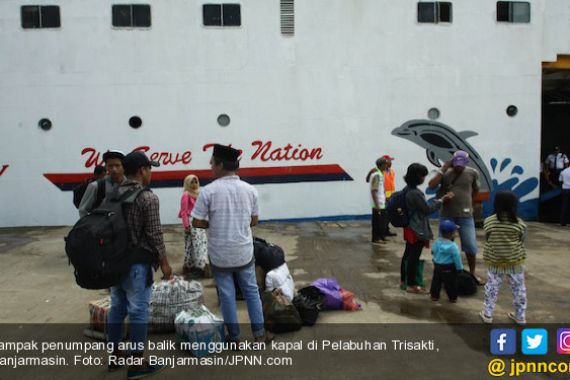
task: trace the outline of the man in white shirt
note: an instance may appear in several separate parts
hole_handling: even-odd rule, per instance
[[[376,162],[376,166],[377,168],[370,178],[370,186],[372,209],[372,244],[385,244],[386,240],[385,236],[387,223],[386,204],[386,200],[384,184],[384,172],[388,166],[388,160],[382,156]]]
[[[566,163],[566,169],[562,170],[559,176],[559,180],[562,185],[562,203],[560,221],[561,226],[565,226],[570,223],[570,165]]]
[[[559,179],[560,173],[570,162],[567,156],[560,151],[560,147],[556,146],[554,149],[554,152],[547,156],[545,163],[545,169],[548,171],[550,180],[557,185],[560,185]]]
[[[271,338],[265,335],[263,311],[256,278],[251,227],[257,225],[259,216],[258,193],[254,187],[240,179],[236,174],[239,167],[240,151],[230,147],[216,144],[210,162],[215,181],[202,189],[192,212],[192,226],[196,228],[208,228],[208,253],[212,270],[219,292],[220,306],[228,332],[229,342],[239,342],[240,332],[238,323],[236,301],[236,291],[233,278],[235,272],[240,288],[246,300],[253,335],[257,342],[267,341]]]

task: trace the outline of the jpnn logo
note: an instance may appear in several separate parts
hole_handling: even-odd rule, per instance
[[[491,329],[490,350],[493,355],[511,355],[515,354],[516,350],[516,333],[515,329]]]
[[[522,353],[526,355],[545,355],[548,350],[548,332],[544,329],[524,329],[521,336],[522,344],[521,342],[522,349]]]

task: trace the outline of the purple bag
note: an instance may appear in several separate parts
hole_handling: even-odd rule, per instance
[[[311,285],[316,287],[324,294],[325,298],[324,304],[324,308],[330,310],[343,310],[343,301],[342,297],[340,293],[341,288],[336,279],[332,278],[320,278],[313,282]]]

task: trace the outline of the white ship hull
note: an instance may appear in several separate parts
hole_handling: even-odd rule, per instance
[[[160,197],[162,223],[177,223],[182,177],[196,170],[205,179],[211,152],[203,147],[216,142],[243,149],[242,174],[260,190],[261,219],[294,219],[364,215],[370,212],[369,190],[363,178],[381,154],[393,155],[398,188],[404,186],[401,178],[410,162],[421,162],[434,170],[438,157],[428,159],[431,147],[393,132],[414,120],[428,124],[428,110],[435,107],[441,112],[436,122],[454,131],[473,148],[488,171],[491,194],[507,180],[517,177],[515,185],[526,184],[520,196],[527,217],[536,216],[540,151],[542,61],[556,61],[557,54],[570,54],[570,2],[559,0],[531,1],[533,15],[529,24],[498,23],[495,19],[495,0],[454,1],[453,24],[417,24],[416,1],[347,0],[296,0],[295,5],[295,36],[282,36],[279,27],[279,1],[245,0],[241,2],[242,27],[212,29],[202,26],[200,1],[146,1],[152,6],[152,28],[120,30],[111,27],[111,0],[60,1],[62,28],[50,30],[24,30],[20,24],[20,1],[0,1],[0,52],[0,226],[71,225],[78,219],[70,188],[92,170],[98,154],[112,148],[127,151],[143,147],[164,165],[153,172],[154,190]],[[133,130],[128,124],[132,115],[142,118],[142,127]],[[218,126],[217,117],[225,113],[232,119],[228,127]],[[51,120],[53,127],[46,132],[37,126],[42,117]],[[513,118],[504,112],[509,105],[516,105],[518,112]]]

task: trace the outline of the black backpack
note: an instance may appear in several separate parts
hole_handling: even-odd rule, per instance
[[[457,274],[457,290],[459,295],[464,296],[468,296],[473,295],[477,292],[477,288],[479,284],[478,280],[468,271],[463,270]]]
[[[284,252],[282,248],[276,245],[269,243],[261,238],[254,237],[253,239],[255,262],[256,265],[261,267],[266,273],[280,266],[285,263]]]
[[[93,210],[87,215],[80,219],[73,227],[65,239],[65,248],[69,261],[73,265],[77,284],[81,287],[87,289],[105,289],[119,284],[130,269],[130,254],[134,249],[130,243],[128,228],[124,214],[124,204],[133,203],[137,197],[145,189],[138,187],[133,187],[119,197],[118,192],[106,198],[99,208]]]
[[[408,210],[406,202],[406,197],[408,190],[407,186],[403,190],[395,192],[390,198],[387,204],[386,209],[389,222],[395,227],[407,227],[409,224],[409,217]]]
[[[73,203],[77,209],[79,208],[81,201],[89,185],[96,180],[92,178],[83,182],[77,186],[73,190]],[[96,198],[92,206],[92,209],[99,207],[103,200],[105,196],[105,179],[101,179],[97,180],[97,186],[98,186]]]

